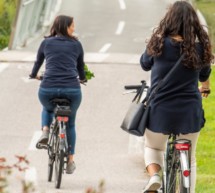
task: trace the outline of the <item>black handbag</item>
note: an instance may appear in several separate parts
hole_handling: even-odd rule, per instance
[[[149,106],[146,106],[146,104],[147,94],[143,101],[140,101],[143,93],[146,88],[146,84],[145,81],[143,85],[142,83],[142,86],[138,91],[131,104],[121,125],[121,128],[127,132],[134,135],[141,136],[144,134],[142,127],[140,127],[140,122],[144,120],[148,114],[149,110]]]
[[[150,103],[152,99],[153,99],[160,88],[168,81],[170,77],[179,65],[183,59],[184,58],[184,54],[183,53],[174,66],[163,79],[159,81],[158,85],[149,93],[146,96],[143,100],[144,101],[139,101],[146,86],[144,83],[142,86],[135,97],[132,101],[132,102],[121,125],[121,128],[125,131],[131,134],[138,136],[143,136],[148,125],[149,116],[150,110]]]

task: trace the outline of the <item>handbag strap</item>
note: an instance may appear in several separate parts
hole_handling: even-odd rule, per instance
[[[170,78],[173,73],[179,65],[184,58],[185,54],[186,53],[183,53],[172,68],[166,75],[163,79],[159,81],[158,85],[154,88],[152,92],[149,96],[146,102],[147,102],[148,105],[149,103],[154,96],[156,95],[160,88],[166,84],[166,83]]]

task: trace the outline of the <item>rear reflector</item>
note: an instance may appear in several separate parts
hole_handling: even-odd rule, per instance
[[[189,170],[185,170],[183,173],[184,176],[187,177],[190,175],[190,171]]]
[[[68,119],[68,117],[64,117],[58,116],[57,119],[59,121],[68,122],[69,117]]]
[[[61,139],[65,138],[65,134],[64,133],[60,133],[62,134],[59,134],[59,136]]]
[[[177,143],[179,144],[175,144],[175,148],[178,150],[189,150],[190,146],[190,144],[183,144]]]

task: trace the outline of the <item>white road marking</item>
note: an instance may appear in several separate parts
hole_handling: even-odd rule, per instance
[[[99,53],[104,53],[110,48],[112,44],[110,43],[108,43],[104,45],[99,51]]]
[[[37,185],[37,173],[36,168],[32,167],[28,168],[25,172],[25,180],[26,182],[30,182],[33,183],[34,186]]]
[[[120,9],[125,10],[126,8],[126,6],[124,0],[119,0],[120,8]]]
[[[0,72],[3,72],[9,65],[10,64],[0,63]]]
[[[36,144],[42,133],[42,131],[38,131],[34,132],[34,134],[28,149],[31,150],[38,150],[36,148]]]
[[[118,35],[120,35],[122,32],[124,28],[125,24],[125,22],[124,21],[120,21],[118,25],[118,27],[115,34]]]
[[[85,55],[85,59],[86,61],[97,62],[102,62],[106,60],[109,56],[109,54],[105,53],[86,53]]]

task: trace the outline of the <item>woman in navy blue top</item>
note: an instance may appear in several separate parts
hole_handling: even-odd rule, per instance
[[[146,168],[151,178],[143,190],[143,192],[150,191],[155,191],[160,188],[161,184],[160,171],[163,165],[163,153],[165,149],[166,142],[170,133],[178,134],[178,138],[183,138],[191,140],[192,144],[191,163],[191,193],[195,193],[196,167],[195,150],[199,132],[204,125],[205,120],[202,108],[202,99],[201,92],[209,91],[210,91],[209,82],[209,78],[211,70],[210,64],[213,59],[211,48],[211,44],[208,35],[201,25],[194,9],[187,1],[176,1],[168,11],[163,19],[153,33],[151,38],[148,43],[146,50],[141,57],[140,62],[143,70],[147,71],[151,70],[151,91],[155,88],[160,80],[168,73],[178,60],[182,53],[185,53],[185,57],[175,72],[171,77],[173,78],[161,88],[151,102],[148,128],[145,133],[145,156]],[[198,81],[202,82],[199,89],[198,86]],[[203,96],[207,97],[207,92]]]
[[[50,101],[51,99],[56,98],[68,98],[71,102],[71,107],[72,111],[69,120],[69,127],[67,131],[67,136],[69,148],[69,153],[70,153],[66,170],[67,173],[71,174],[75,169],[75,164],[73,160],[73,156],[75,152],[76,134],[75,127],[75,123],[76,113],[80,105],[82,96],[81,93],[80,82],[85,82],[84,59],[84,54],[83,49],[81,44],[76,37],[73,36],[74,28],[74,22],[72,17],[61,15],[56,18],[50,31],[50,35],[43,40],[40,46],[37,54],[37,58],[31,73],[30,77],[40,79],[40,78],[37,74],[45,59],[46,61],[45,72],[40,86],[38,94],[40,102],[43,106],[42,115],[42,127],[43,133],[41,137],[38,142],[43,145],[48,143],[49,129],[53,116],[54,105]]]

